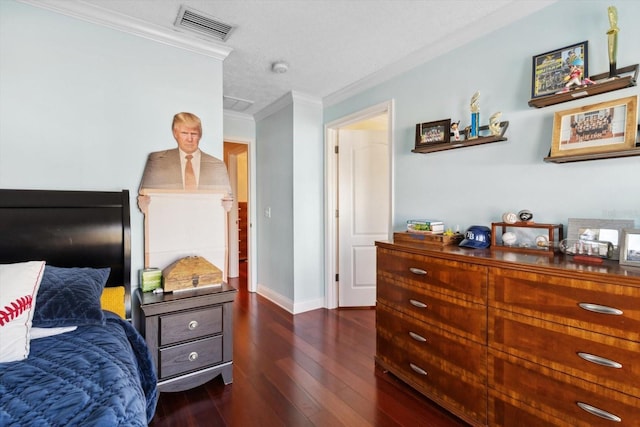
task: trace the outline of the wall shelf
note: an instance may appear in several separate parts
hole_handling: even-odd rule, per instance
[[[617,69],[617,77],[609,79],[609,73],[603,73],[589,77],[595,84],[571,90],[567,92],[550,95],[532,99],[528,103],[529,106],[539,108],[566,102],[630,87],[635,86],[637,82],[639,69],[639,64],[633,65]]]
[[[617,158],[625,157],[640,156],[640,147],[635,147],[637,148],[631,149],[611,152],[592,154],[586,154],[566,156],[561,156],[551,157],[549,156],[544,158],[544,161],[550,163],[563,163],[584,161],[593,160]]]
[[[640,156],[640,142],[636,142],[635,148],[617,151],[599,153],[570,155],[564,156],[558,156],[552,157],[549,150],[549,155],[542,160],[548,163],[564,163],[594,160],[617,158],[625,157]],[[640,125],[638,125],[638,131],[640,134]]]
[[[420,147],[412,150],[412,152],[424,154],[429,153],[455,149],[473,146],[502,141],[508,141],[504,136],[509,123],[508,121],[500,122],[501,131],[499,135],[482,136],[472,139],[457,141],[446,143],[439,143]],[[479,128],[480,132],[489,130],[489,125],[484,125]]]

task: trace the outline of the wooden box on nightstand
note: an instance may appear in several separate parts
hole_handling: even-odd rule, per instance
[[[181,391],[193,388],[221,375],[225,385],[233,382],[233,304],[237,290],[224,282],[221,287],[160,294],[137,292],[140,310],[140,322],[139,327],[151,352],[158,373],[158,387],[161,392]]]

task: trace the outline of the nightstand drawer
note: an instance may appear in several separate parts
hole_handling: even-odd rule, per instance
[[[208,366],[214,365],[222,362],[223,353],[222,348],[223,336],[217,336],[165,348],[159,350],[159,366],[158,371],[159,380],[188,372],[198,370]]]
[[[209,335],[213,335],[221,332],[223,324],[222,319],[222,306],[215,306],[202,309],[189,311],[175,314],[163,315],[159,317],[160,335],[160,346],[164,346],[179,342],[186,341]]]

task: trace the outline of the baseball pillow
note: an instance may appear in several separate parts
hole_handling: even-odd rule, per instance
[[[26,359],[30,349],[30,332],[37,294],[42,279],[45,261],[29,261],[27,262],[0,265],[0,362],[11,362]]]

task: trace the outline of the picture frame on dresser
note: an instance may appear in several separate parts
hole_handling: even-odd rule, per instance
[[[550,157],[560,157],[573,155],[606,153],[631,149],[635,147],[637,134],[638,99],[637,95],[561,111],[554,112],[552,140]]]
[[[640,267],[640,229],[623,229],[620,241],[620,252],[619,263],[623,265]]]
[[[424,146],[433,144],[450,143],[450,135],[451,119],[444,119],[446,120],[441,120],[416,124],[415,141],[415,148],[417,149]]]
[[[634,225],[634,220],[605,219],[594,219],[568,218],[567,240],[580,240],[607,241],[613,243],[613,252],[610,259],[615,260],[619,260],[622,241],[623,229],[633,229]]]
[[[537,55],[533,56],[532,67],[532,83],[531,92],[532,98],[536,98],[553,94],[563,89],[566,83],[565,76],[569,75],[571,66],[576,65],[581,69],[583,77],[588,77],[588,40],[570,45]]]

